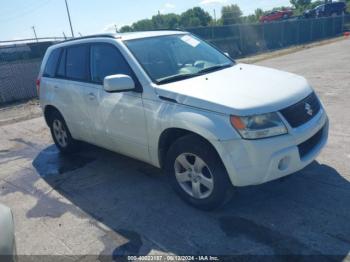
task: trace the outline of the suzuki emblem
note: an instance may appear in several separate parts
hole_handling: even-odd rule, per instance
[[[307,114],[311,116],[313,115],[313,110],[310,104],[309,103],[305,103],[305,109]]]

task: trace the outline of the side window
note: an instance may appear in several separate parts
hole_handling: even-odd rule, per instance
[[[118,74],[130,75],[132,78],[133,74],[129,66],[120,52],[117,48],[109,44],[95,44],[91,46],[91,79],[94,83],[102,83],[105,77],[111,75]]]
[[[51,77],[49,78],[55,77],[55,75],[59,58],[60,57],[61,49],[56,49],[52,51],[47,61],[44,71],[43,76],[46,77]]]
[[[65,48],[62,52],[58,67],[56,75],[57,77],[64,78],[66,74],[66,50]]]
[[[72,46],[67,48],[66,59],[66,76],[68,79],[85,81],[89,80],[88,73],[88,53],[89,49],[88,45],[78,45],[76,46]]]

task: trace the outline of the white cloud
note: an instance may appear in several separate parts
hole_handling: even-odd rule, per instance
[[[167,3],[163,6],[167,9],[174,9],[176,6],[173,4],[171,3]]]
[[[202,5],[206,5],[217,4],[225,4],[229,1],[225,0],[203,0],[199,3]]]
[[[168,12],[169,12],[170,9],[173,9],[177,7],[173,4],[171,3],[165,3],[163,7],[158,11],[163,14],[164,14]]]

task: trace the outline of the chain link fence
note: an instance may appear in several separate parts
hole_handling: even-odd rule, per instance
[[[242,57],[262,52],[308,43],[341,35],[346,30],[350,30],[350,15],[344,16],[302,20],[289,20],[278,22],[259,24],[241,24],[226,26],[218,26],[194,28],[186,29],[189,31],[212,43],[235,58]],[[39,39],[40,43],[35,39],[25,39],[23,44],[17,42],[14,43],[10,41],[0,42],[0,105],[16,101],[29,99],[37,97],[35,83],[39,70],[41,62],[47,48],[54,43],[63,39],[55,38],[48,39]]]
[[[218,26],[195,28],[190,28],[187,30],[193,33],[217,46],[224,51],[230,54],[232,57],[237,58],[259,53],[283,48],[295,45],[299,45],[321,40],[337,36],[342,35],[347,26],[349,27],[350,21],[350,15],[342,16],[311,19],[291,19],[283,21],[258,24],[240,24],[224,26]]]
[[[26,100],[37,97],[37,94],[35,84],[42,59],[48,47],[54,43],[54,40],[38,42],[36,39],[25,39],[26,43],[5,41],[1,43],[0,48],[0,105],[6,103],[22,100]]]

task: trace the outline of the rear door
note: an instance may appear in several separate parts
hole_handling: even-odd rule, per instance
[[[55,100],[58,104],[58,108],[63,115],[72,134],[75,139],[83,140],[88,142],[92,141],[93,136],[91,133],[91,120],[89,116],[86,100],[90,98],[88,97],[89,89],[89,64],[89,44],[80,44],[78,45],[73,45],[63,48],[62,50],[60,59],[56,74],[55,93],[54,91]]]

